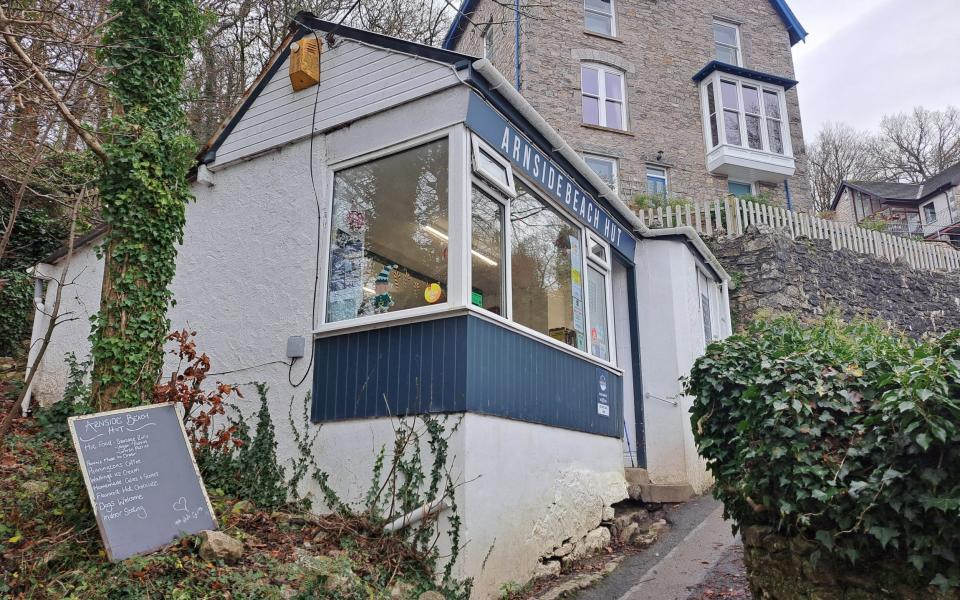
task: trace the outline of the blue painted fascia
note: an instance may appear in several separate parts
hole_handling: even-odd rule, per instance
[[[797,80],[790,79],[733,65],[719,61],[711,61],[692,77],[693,81],[698,83],[714,72],[717,71],[782,87],[787,91],[798,84]]]
[[[468,23],[467,15],[475,10],[479,0],[463,0],[453,20],[442,45],[444,49],[451,50],[455,47]],[[804,40],[808,34],[785,0],[769,0],[788,32],[790,41],[792,45]]]

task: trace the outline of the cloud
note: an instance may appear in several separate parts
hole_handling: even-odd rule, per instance
[[[795,46],[795,59],[805,139],[812,139],[826,121],[844,121],[862,130],[875,128],[883,115],[906,111],[917,105],[934,108],[960,104],[960,5],[956,0],[891,0],[881,3],[861,1],[840,3],[825,0],[794,0],[791,5],[810,33],[810,43]]]

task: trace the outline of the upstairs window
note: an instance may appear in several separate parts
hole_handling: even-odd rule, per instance
[[[925,224],[929,225],[937,222],[937,214],[936,207],[933,201],[929,203],[925,204],[922,208],[924,219]]]
[[[483,58],[493,61],[493,57],[495,45],[495,30],[493,26],[493,18],[490,17],[481,35],[483,42]]]
[[[584,0],[584,26],[589,31],[610,36],[616,36],[614,10],[614,0]]]
[[[666,199],[667,195],[667,176],[666,169],[652,166],[647,166],[646,171],[647,191],[649,195],[660,197]]]
[[[784,155],[788,154],[785,127],[783,96],[782,88],[769,88],[758,82],[720,76],[710,80],[704,87],[706,99],[704,105],[705,117],[709,130],[706,134],[712,148],[722,143],[770,153]]]
[[[618,169],[617,160],[614,158],[595,155],[584,155],[584,159],[588,166],[613,190],[619,193],[617,188],[618,178]]]
[[[615,129],[625,129],[626,118],[625,109],[623,74],[610,68],[597,65],[582,65],[581,70],[582,107],[583,123]]]
[[[713,24],[713,31],[715,43],[715,56],[718,61],[732,65],[741,66],[740,35],[739,28],[737,25],[723,21],[715,20]]]

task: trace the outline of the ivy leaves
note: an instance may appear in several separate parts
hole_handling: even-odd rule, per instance
[[[877,324],[863,322],[847,325],[831,319],[812,326],[787,318],[755,323],[746,334],[711,345],[692,370],[685,390],[696,398],[691,414],[697,443],[717,481],[716,493],[739,525],[765,525],[818,542],[823,550],[856,561],[895,556],[925,581],[945,587],[960,587],[955,541],[960,538],[960,331],[933,341],[914,341],[892,333]]]
[[[148,400],[162,364],[162,346],[170,325],[165,313],[173,301],[169,286],[176,270],[177,243],[182,242],[186,203],[192,199],[186,177],[196,149],[186,127],[181,86],[191,41],[200,33],[202,18],[193,0],[152,0],[148,8],[136,0],[113,0],[109,6],[112,19],[105,29],[101,60],[111,68],[107,77],[109,90],[121,109],[109,122],[105,146],[107,156],[99,182],[103,218],[109,229],[101,249],[106,269],[100,312],[93,318],[92,355],[94,359],[93,392],[100,410],[142,404]]]

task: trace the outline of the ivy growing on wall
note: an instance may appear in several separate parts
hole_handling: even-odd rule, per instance
[[[108,124],[104,147],[107,156],[99,182],[103,219],[110,229],[101,248],[105,269],[100,312],[94,318],[91,337],[94,366],[92,381],[94,398],[100,410],[146,403],[162,366],[162,346],[170,325],[165,313],[173,300],[169,287],[175,271],[176,245],[182,241],[186,204],[191,198],[186,178],[196,148],[187,130],[182,104],[181,86],[191,42],[200,34],[202,18],[193,0],[152,0],[147,4],[133,0],[113,0],[108,7],[112,19],[105,28],[100,60],[109,68],[107,83],[116,107],[115,115]]]

